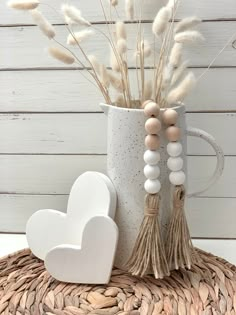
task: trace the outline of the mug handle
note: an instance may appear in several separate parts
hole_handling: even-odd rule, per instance
[[[206,141],[211,145],[214,150],[216,154],[217,160],[217,164],[214,172],[212,176],[207,183],[203,188],[197,191],[188,193],[187,196],[189,197],[193,197],[197,196],[201,194],[207,190],[219,179],[223,172],[224,168],[224,154],[222,149],[216,142],[213,136],[212,136],[206,132],[200,129],[191,127],[187,127],[186,132],[188,136],[191,136],[200,138]]]

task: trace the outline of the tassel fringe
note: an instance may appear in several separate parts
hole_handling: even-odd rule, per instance
[[[134,275],[143,277],[148,271],[153,272],[156,279],[161,278],[165,276],[169,276],[170,273],[165,253],[164,246],[161,236],[158,218],[160,198],[158,194],[147,194],[145,200],[145,215],[142,223],[140,229],[133,251],[130,258],[127,263],[127,267],[132,274]]]
[[[184,186],[176,186],[175,189],[174,194],[172,215],[167,233],[166,250],[167,259],[168,263],[170,269],[186,268],[191,269],[192,264],[195,259],[195,251],[192,243],[184,210],[185,192]]]

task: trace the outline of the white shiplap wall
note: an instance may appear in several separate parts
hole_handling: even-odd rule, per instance
[[[43,53],[43,47],[47,46],[47,41],[39,32],[26,13],[6,9],[6,1],[0,1],[0,161],[0,232],[24,232],[27,218],[36,210],[42,208],[53,208],[65,210],[69,189],[77,176],[87,170],[96,170],[105,172],[106,156],[106,118],[100,111],[98,104],[101,99],[96,90],[85,81],[79,73],[56,62]],[[201,128],[211,133],[223,147],[226,157],[226,165],[224,173],[219,182],[200,198],[188,200],[187,207],[192,236],[196,238],[236,238],[235,222],[236,218],[236,126],[236,51],[230,43],[216,61],[213,68],[199,83],[196,89],[186,102],[188,109],[187,118],[189,125]],[[201,29],[207,40],[199,46],[190,49],[187,55],[196,74],[200,75],[214,57],[236,30],[236,0],[183,0],[179,10],[178,18],[196,14],[204,20]],[[213,171],[215,160],[212,150],[199,140],[190,139],[189,144],[189,173],[191,187],[199,187]],[[78,3],[88,19],[96,23],[98,28],[104,29],[104,20],[98,0],[82,0]],[[43,4],[42,9],[56,26],[60,40],[65,40],[65,31],[61,20],[49,6]],[[93,42],[88,42],[86,49],[103,59],[105,46],[101,38],[97,37]],[[157,0],[147,0],[144,15],[146,21],[150,20],[157,9]],[[43,2],[59,9],[61,0],[44,0]],[[130,39],[135,35],[134,26],[129,25]],[[146,33],[150,35],[150,23],[145,22]],[[77,0],[70,1],[77,4]]]

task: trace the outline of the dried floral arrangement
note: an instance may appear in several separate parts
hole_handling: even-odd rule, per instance
[[[36,0],[12,0],[7,3],[11,8],[29,11],[33,20],[44,34],[56,44],[49,47],[48,52],[52,57],[66,64],[74,64],[87,71],[84,75],[91,83],[96,84],[103,96],[106,103],[127,108],[140,108],[142,103],[147,100],[152,99],[163,107],[168,107],[184,100],[195,84],[196,80],[194,74],[187,69],[188,63],[183,57],[183,49],[204,39],[200,32],[194,29],[202,22],[198,17],[188,17],[175,24],[176,14],[180,0],[171,0],[157,12],[152,25],[152,42],[148,41],[144,34],[142,19],[142,8],[137,8],[134,0],[125,0],[126,22],[135,21],[137,26],[136,41],[132,48],[130,43],[126,23],[120,19],[114,22],[117,11],[118,0],[109,0],[110,9],[109,17],[106,12],[103,0],[99,0],[106,23],[106,31],[101,30],[84,18],[80,10],[74,6],[67,4],[62,4],[61,11],[68,31],[67,44],[63,44],[56,39],[56,32],[54,27],[42,14],[39,10],[40,2]],[[110,63],[108,67],[99,61],[96,56],[87,54],[83,46],[84,42],[91,40],[98,32],[105,38],[110,49]],[[132,90],[128,56],[128,50],[132,50],[133,60],[135,64],[137,94]],[[147,63],[152,65],[151,70],[151,80],[147,73]],[[72,51],[74,47],[78,48],[76,52]]]
[[[68,33],[66,44],[57,40],[55,28],[42,14],[38,8],[41,3],[37,0],[9,0],[8,5],[12,8],[29,11],[34,21],[40,29],[55,45],[48,47],[48,54],[67,65],[74,65],[86,71],[79,71],[82,75],[99,89],[107,104],[127,108],[143,108],[147,120],[145,126],[147,134],[145,141],[146,151],[144,155],[145,164],[144,173],[147,179],[144,186],[146,192],[144,217],[132,252],[127,264],[128,270],[135,275],[143,276],[151,269],[156,279],[169,275],[173,267],[177,269],[184,268],[190,269],[198,259],[192,243],[184,211],[185,189],[185,175],[183,171],[182,146],[180,142],[180,128],[176,125],[178,116],[174,108],[165,109],[162,118],[167,128],[165,134],[168,141],[167,150],[169,157],[167,164],[170,171],[169,180],[174,188],[173,209],[168,229],[166,245],[163,241],[158,220],[161,184],[159,180],[160,170],[158,164],[160,160],[160,136],[161,124],[159,120],[160,108],[166,108],[182,103],[197,81],[193,73],[188,68],[188,61],[184,60],[184,49],[205,39],[196,28],[202,21],[196,17],[187,17],[176,23],[176,15],[180,0],[167,0],[167,4],[160,9],[154,18],[150,32],[152,36],[145,36],[142,12],[145,1],[124,0],[125,5],[126,21],[121,20],[117,10],[118,0],[99,0],[106,24],[105,30],[90,23],[75,6],[68,4],[62,4],[61,10]],[[92,40],[98,32],[107,42],[110,54],[110,64],[102,63],[97,56],[88,54],[84,45],[86,41]],[[135,26],[135,42],[130,39],[128,24]],[[199,78],[203,76],[227,45],[228,42]],[[108,1],[108,14],[103,1]],[[130,73],[135,72],[135,81]],[[128,59],[131,52],[133,60]]]

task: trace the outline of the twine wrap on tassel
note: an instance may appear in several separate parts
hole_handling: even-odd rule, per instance
[[[185,189],[183,185],[175,187],[173,202],[173,206],[172,215],[168,229],[167,233],[166,250],[167,259],[169,266],[169,268],[173,269],[185,268],[191,269],[195,257],[195,253],[193,245],[191,239],[187,222],[185,214],[184,206],[185,200]]]
[[[142,277],[149,271],[153,273],[156,279],[161,278],[170,274],[165,254],[164,245],[161,236],[158,218],[159,210],[160,198],[159,194],[147,194],[145,198],[145,207],[144,218],[140,228],[139,234],[136,241],[133,251],[130,258],[127,263],[127,267],[132,274],[138,276]]]

